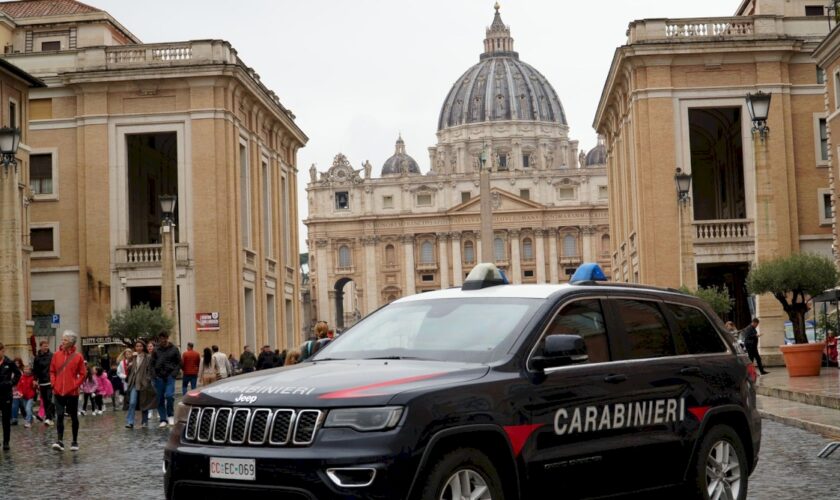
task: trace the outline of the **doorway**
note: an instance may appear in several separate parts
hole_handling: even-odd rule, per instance
[[[750,322],[752,318],[748,299],[749,295],[746,286],[746,280],[750,267],[749,263],[743,262],[739,263],[697,264],[698,286],[724,288],[728,291],[732,305],[731,311],[721,317],[725,321],[733,321],[739,329],[745,328]]]

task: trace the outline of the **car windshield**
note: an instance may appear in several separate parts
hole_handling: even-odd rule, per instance
[[[313,361],[332,359],[418,359],[459,362],[488,363],[496,361],[506,353],[533,314],[543,301],[538,299],[504,298],[473,298],[451,299],[434,299],[391,304],[365,318],[314,356]]]

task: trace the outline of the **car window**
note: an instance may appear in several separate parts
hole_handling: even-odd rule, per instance
[[[590,363],[597,362],[605,362],[611,360],[604,319],[601,308],[600,301],[596,299],[574,301],[565,305],[554,319],[547,330],[546,335],[561,334],[579,335],[583,338],[586,344]],[[538,356],[542,349],[542,344],[538,349]]]
[[[622,299],[613,299],[619,319],[624,323],[628,346],[627,359],[638,359],[671,356],[676,353],[670,331],[663,314],[655,302],[649,301]]]
[[[676,321],[683,340],[689,353],[694,354],[704,354],[726,352],[726,347],[716,329],[702,311],[692,307],[675,304],[666,304]]]

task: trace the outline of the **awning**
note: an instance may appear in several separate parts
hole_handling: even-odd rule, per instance
[[[833,302],[840,301],[840,288],[835,288],[824,292],[819,295],[812,298],[811,300],[814,302]]]

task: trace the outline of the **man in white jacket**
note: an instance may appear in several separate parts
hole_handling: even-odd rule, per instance
[[[228,358],[226,354],[220,351],[218,345],[213,345],[211,349],[212,349],[214,358],[218,367],[220,379],[226,378],[232,375],[233,373],[232,367]]]

